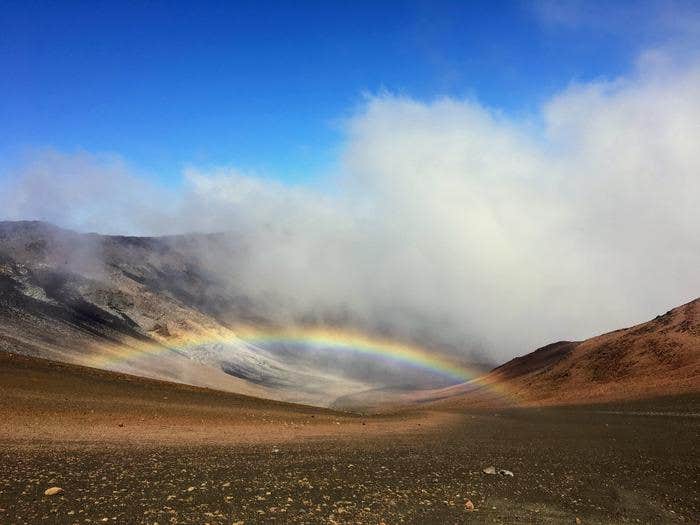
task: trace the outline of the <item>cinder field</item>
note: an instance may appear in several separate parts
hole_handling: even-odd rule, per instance
[[[700,516],[699,473],[700,398],[696,395],[676,396],[641,402],[557,408],[459,410],[438,409],[371,416],[356,415],[265,401],[2,353],[0,415],[0,524],[67,523],[213,523],[550,523],[588,523],[697,523]],[[483,474],[484,467],[512,470],[514,477]],[[45,489],[59,485],[65,493],[44,497]],[[475,505],[472,512],[464,505],[468,499]]]

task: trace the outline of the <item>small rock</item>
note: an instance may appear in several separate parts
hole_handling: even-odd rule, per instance
[[[56,487],[51,487],[45,490],[44,495],[47,496],[52,496],[64,493],[64,489],[60,487],[54,486]]]
[[[475,507],[472,501],[468,499],[467,501],[466,499],[465,506],[466,510],[471,512],[475,510]]]
[[[191,486],[187,488],[187,492],[191,492],[195,490],[195,487],[193,486]]]
[[[490,466],[488,467],[483,469],[483,473],[486,474],[491,475],[495,475],[496,473],[496,469],[494,466]]]
[[[511,471],[504,469],[500,469],[499,471],[498,469],[498,474],[502,476],[508,476],[513,477],[514,475],[515,474]]]
[[[578,517],[576,517],[575,520],[576,525],[581,525],[582,522],[580,518]]]

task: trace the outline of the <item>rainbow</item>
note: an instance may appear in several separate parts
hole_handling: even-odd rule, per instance
[[[460,382],[470,381],[482,374],[479,370],[463,366],[443,356],[425,351],[420,347],[392,340],[368,336],[358,332],[325,328],[297,328],[271,331],[245,327],[236,330],[237,337],[247,343],[261,346],[270,345],[311,346],[337,352],[352,353],[376,357],[418,368],[444,376]]]
[[[330,328],[310,327],[276,329],[264,327],[240,326],[231,330],[206,331],[170,339],[165,339],[157,343],[132,342],[101,352],[92,358],[90,365],[99,368],[112,368],[111,365],[172,352],[180,352],[200,346],[216,344],[237,344],[244,343],[255,348],[269,345],[310,346],[334,352],[342,352],[372,356],[399,363],[441,375],[459,383],[468,383],[476,387],[483,387],[500,397],[507,398],[510,402],[514,401],[512,393],[505,390],[502,384],[485,378],[482,370],[465,365],[438,353],[430,352],[418,346],[394,340],[371,336],[358,332]]]

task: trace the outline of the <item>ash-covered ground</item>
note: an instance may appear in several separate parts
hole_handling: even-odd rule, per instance
[[[697,446],[700,418],[688,414],[688,399],[674,415],[668,415],[669,404],[654,412],[651,405],[613,408],[533,409],[463,414],[446,427],[426,427],[389,435],[344,435],[340,424],[335,435],[276,443],[221,445],[141,445],[81,443],[4,443],[0,457],[0,522],[23,524],[48,523],[220,523],[577,523],[577,518],[583,523],[696,523],[700,515],[698,492],[700,453]],[[482,469],[491,465],[513,471],[514,477],[483,474]],[[44,489],[57,484],[66,491],[60,496],[44,497]],[[464,505],[468,499],[475,505],[472,512]]]

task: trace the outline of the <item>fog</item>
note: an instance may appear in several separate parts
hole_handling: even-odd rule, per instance
[[[629,77],[568,86],[533,113],[515,117],[470,99],[420,100],[389,94],[368,97],[344,123],[344,142],[334,169],[313,184],[293,186],[226,167],[217,169],[187,168],[181,187],[165,187],[115,155],[86,152],[35,151],[0,177],[0,216],[5,219],[39,219],[83,231],[145,235],[191,232],[232,232],[219,246],[203,245],[200,255],[233,293],[248,295],[261,315],[281,323],[308,321],[342,324],[398,337],[460,354],[499,361],[559,339],[577,339],[643,321],[700,294],[700,68],[695,63],[677,63],[648,52]]]

